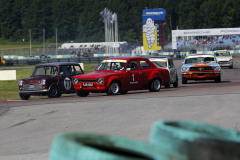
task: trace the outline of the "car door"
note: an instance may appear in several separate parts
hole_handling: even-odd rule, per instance
[[[140,60],[140,62],[139,60],[141,69],[140,74],[140,78],[142,82],[142,86],[147,85],[150,75],[152,72],[152,68],[150,64],[146,61],[145,60]]]
[[[172,59],[168,59],[168,66],[170,74],[170,82],[172,83],[176,82],[177,78],[176,80],[177,73],[176,68],[174,66]]]
[[[67,92],[74,91],[74,88],[72,84],[72,77],[74,76],[73,71],[73,67],[75,66],[69,65],[64,65],[60,67],[59,83],[59,90],[62,92]]]
[[[142,82],[140,78],[141,76],[141,74],[138,62],[137,60],[133,60],[129,62],[127,66],[126,73],[127,71],[127,75],[126,79],[127,83],[125,84],[129,85],[129,90],[134,90],[141,89]]]

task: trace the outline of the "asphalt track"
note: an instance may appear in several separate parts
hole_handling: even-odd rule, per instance
[[[178,88],[161,88],[160,92],[154,93],[146,90],[132,91],[125,95],[109,96],[103,93],[99,94],[91,94],[85,98],[79,97],[73,94],[69,95],[63,95],[63,97],[50,99],[46,97],[38,98],[31,97],[29,101],[21,101],[19,100],[0,102],[0,160],[41,159],[48,159],[48,153],[53,139],[58,133],[73,132],[92,132],[96,133],[116,135],[138,140],[147,141],[151,126],[155,121],[162,120],[180,120],[197,121],[227,127],[233,129],[240,130],[240,69],[240,63],[238,59],[234,59],[234,69],[230,69],[226,68],[222,69],[222,83],[215,83],[212,81],[191,81],[184,86],[179,79],[180,85]],[[175,61],[176,68],[180,69],[181,61]]]

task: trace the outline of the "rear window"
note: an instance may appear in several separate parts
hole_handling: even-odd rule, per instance
[[[143,60],[141,60],[140,63],[141,69],[147,69],[151,68],[151,65],[147,62]]]

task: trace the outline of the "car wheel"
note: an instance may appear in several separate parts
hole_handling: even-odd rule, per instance
[[[187,79],[182,77],[182,84],[187,84]]]
[[[178,86],[178,77],[176,75],[176,82],[173,83],[173,87],[177,88]]]
[[[81,97],[86,97],[90,94],[89,93],[88,91],[82,91],[76,90],[77,95]]]
[[[30,97],[30,95],[20,93],[19,95],[22,100],[28,100]]]
[[[56,85],[55,85],[51,86],[51,87],[49,91],[48,96],[49,98],[53,98],[58,97],[59,93],[59,91]]]
[[[233,69],[233,66],[228,67],[231,69]]]
[[[62,93],[59,92],[57,96],[57,97],[61,97]]]
[[[128,91],[120,91],[121,94],[127,94]]]
[[[151,84],[150,87],[150,89],[148,89],[152,92],[158,92],[160,90],[161,86],[161,81],[158,79],[154,79]]]
[[[221,81],[221,75],[219,75],[219,77],[215,79],[216,84],[217,83],[220,83]]]
[[[107,93],[109,95],[117,95],[119,93],[120,87],[119,83],[115,81],[116,82],[112,82],[108,88]]]
[[[170,88],[171,83],[170,82],[170,78],[166,84],[165,83],[165,88]]]

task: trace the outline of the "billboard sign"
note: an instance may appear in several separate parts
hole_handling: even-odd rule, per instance
[[[166,10],[164,9],[146,9],[142,11],[143,21],[143,42],[144,50],[161,50],[163,45],[164,45],[164,30],[165,18]]]
[[[177,49],[177,37],[188,37],[188,36],[192,37],[197,36],[206,36],[229,35],[239,35],[240,33],[240,28],[216,28],[212,29],[198,29],[190,30],[192,29],[184,30],[172,30],[172,49]]]

